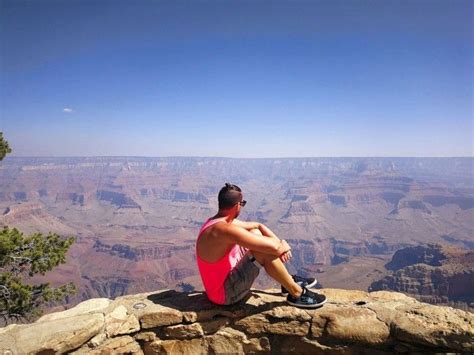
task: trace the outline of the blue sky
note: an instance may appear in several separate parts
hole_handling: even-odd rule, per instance
[[[88,155],[272,157],[323,156],[473,156],[473,1],[272,1],[87,1],[0,1],[1,68],[0,87],[0,127],[17,156],[77,156]]]

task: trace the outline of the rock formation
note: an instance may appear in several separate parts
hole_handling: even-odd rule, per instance
[[[474,257],[474,252],[454,247],[435,244],[428,244],[419,246],[407,247],[396,252],[386,268],[395,271],[370,285],[370,291],[389,290],[407,293],[414,296],[423,301],[436,304],[438,303],[461,302],[471,307],[474,299]]]
[[[347,352],[379,353],[405,352],[473,352],[474,314],[447,307],[429,305],[399,293],[381,291],[372,293],[334,289],[319,290],[328,297],[328,301],[323,307],[313,310],[303,310],[288,305],[276,289],[263,291],[253,290],[247,299],[234,306],[218,306],[211,304],[203,293],[183,293],[167,290],[126,296],[111,300],[105,298],[88,300],[66,311],[45,315],[34,323],[21,325],[14,324],[0,329],[0,350],[5,354],[49,353],[98,354],[122,353],[145,354],[184,353],[188,354],[225,353],[296,353]]]

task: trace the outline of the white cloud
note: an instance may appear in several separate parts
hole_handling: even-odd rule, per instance
[[[63,112],[68,113],[72,113],[73,111],[73,109],[69,108],[67,108],[67,107],[63,109]]]

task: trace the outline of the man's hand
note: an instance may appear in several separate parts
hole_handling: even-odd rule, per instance
[[[284,263],[288,262],[292,257],[292,255],[291,251],[287,251],[289,252],[286,252],[280,256],[280,260]]]
[[[281,240],[279,249],[282,251],[282,252],[279,257],[282,262],[285,263],[289,261],[292,257],[291,248],[288,243],[284,240]]]

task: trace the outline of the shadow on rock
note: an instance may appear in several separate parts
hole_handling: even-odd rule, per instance
[[[219,310],[226,313],[229,312],[236,314],[252,314],[268,310],[278,306],[287,305],[286,301],[282,297],[279,292],[273,292],[257,290],[251,290],[248,295],[238,302],[231,305],[220,305],[210,302],[204,292],[180,292],[172,290],[152,294],[147,297],[153,303],[178,310],[182,312],[189,312]]]

